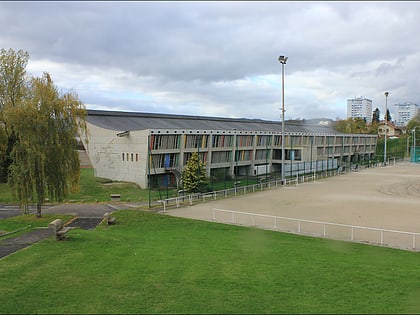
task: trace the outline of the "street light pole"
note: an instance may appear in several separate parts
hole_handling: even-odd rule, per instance
[[[386,161],[387,139],[387,127],[388,115],[387,100],[389,93],[390,92],[385,92],[384,94],[386,98],[385,118],[385,126],[384,143],[384,165],[386,165]]]
[[[284,67],[287,61],[288,57],[283,56],[279,56],[278,60],[282,65],[282,124],[281,131],[282,137],[281,152],[282,156],[281,173],[281,182],[283,186],[285,183],[285,150],[284,146],[285,138],[285,132],[284,128],[285,118],[284,94]]]
[[[197,143],[197,189],[199,193],[200,191],[200,179],[201,175],[200,166],[200,153],[199,149],[201,144],[200,141],[202,141],[201,136],[202,135],[197,135],[196,141]]]

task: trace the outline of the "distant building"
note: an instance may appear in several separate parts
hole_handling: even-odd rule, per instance
[[[385,120],[384,120],[380,122],[378,126],[378,136],[380,137],[384,137],[385,133],[386,133],[387,138],[392,137],[397,137],[401,136],[404,132],[404,130],[400,127],[397,126],[391,122],[385,122]]]
[[[357,98],[349,99],[347,101],[347,118],[362,118],[366,120],[366,122],[371,122],[372,118],[372,100],[368,99],[364,97],[359,97],[361,98]]]
[[[398,103],[393,105],[393,120],[396,126],[406,126],[410,120],[414,118],[419,111],[419,105],[411,102],[406,102],[404,103]]]

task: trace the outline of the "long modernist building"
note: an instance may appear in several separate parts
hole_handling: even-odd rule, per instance
[[[377,140],[377,135],[342,134],[327,126],[291,123],[286,122],[284,136],[281,132],[281,122],[260,120],[160,114],[93,110],[88,110],[87,121],[88,134],[82,137],[86,151],[94,168],[96,176],[116,180],[133,182],[144,188],[159,185],[176,185],[179,181],[182,171],[193,152],[197,152],[206,165],[207,176],[223,173],[232,176],[256,175],[281,172],[282,154],[282,141],[284,141],[285,157],[285,170],[289,171],[304,164],[304,172],[318,171],[325,167],[338,167],[352,162],[367,161],[374,158]]]

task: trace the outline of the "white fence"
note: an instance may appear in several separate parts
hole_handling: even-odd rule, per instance
[[[231,188],[223,190],[215,191],[204,193],[197,193],[178,196],[177,197],[167,198],[156,202],[163,205],[163,212],[166,212],[166,207],[179,207],[185,205],[192,205],[194,201],[200,201],[205,202],[205,201],[222,199],[234,196],[257,192],[277,188],[283,186],[297,186],[301,183],[318,180],[318,179],[327,177],[334,176],[340,173],[339,170],[329,170],[331,171],[320,173],[308,174],[301,176],[297,175],[294,177],[285,179],[284,183],[279,179],[271,181],[263,182],[256,184]]]
[[[250,226],[285,232],[322,237],[338,240],[366,243],[414,251],[418,250],[416,243],[416,239],[420,239],[420,233],[409,232],[351,225],[301,219],[251,213],[213,208],[213,221],[232,224]]]
[[[194,193],[158,200],[157,203],[163,205],[163,211],[166,212],[166,207],[178,207],[186,205],[192,205],[194,202],[216,200],[230,197],[242,194],[246,194],[261,191],[268,190],[284,186],[288,186],[292,185],[296,186],[300,183],[308,182],[349,172],[355,172],[364,169],[366,166],[358,165],[353,165],[347,169],[344,167],[317,172],[302,174],[298,172],[295,176],[286,178],[283,183],[281,179],[277,179],[265,181],[259,182],[261,183],[244,186],[239,186],[232,188],[222,190],[203,193]],[[370,167],[378,167],[378,165],[371,164]]]

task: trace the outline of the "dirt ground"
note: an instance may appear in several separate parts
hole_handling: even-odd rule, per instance
[[[193,206],[168,210],[169,215],[212,221],[213,217],[213,209],[221,209],[267,215],[299,219],[319,221],[374,228],[420,233],[420,165],[411,163],[404,163],[386,167],[371,168],[310,182],[300,184],[296,187],[288,186],[251,194],[199,204]],[[412,249],[413,235],[386,233],[382,237],[385,246],[389,243],[391,247]],[[354,240],[358,240],[373,243],[381,243],[381,231],[354,229]],[[306,234],[323,235],[322,226],[309,226],[310,224],[301,222],[302,234],[307,230]],[[346,231],[337,232],[336,237],[332,231],[337,228],[328,227],[329,238],[344,239],[350,239],[352,233],[348,227]],[[235,223],[247,225],[259,225],[254,220],[264,220],[259,217],[254,218],[253,224],[251,224],[251,216],[235,215]],[[228,223],[232,221],[232,215],[216,211],[216,221]],[[286,231],[295,232],[297,224],[290,220],[282,229],[277,221],[277,229]],[[420,236],[414,236],[415,249],[420,250]],[[269,222],[261,223],[273,227],[273,219]],[[395,242],[392,238],[400,239]]]

